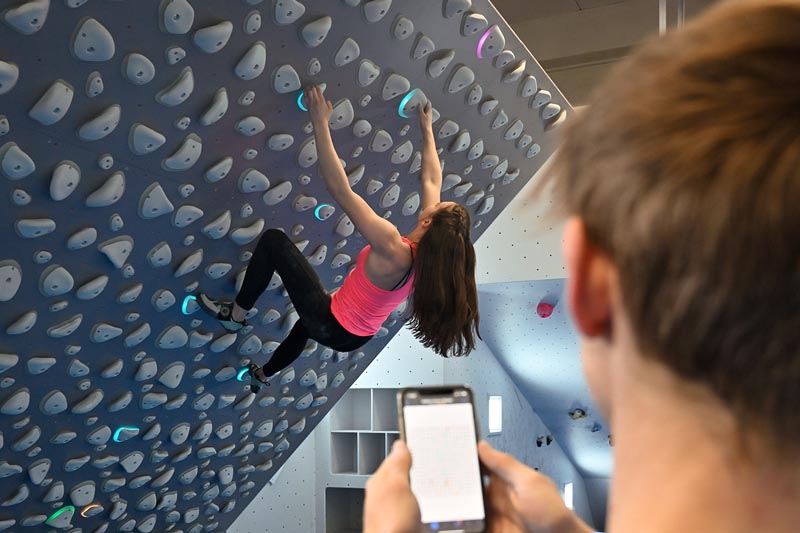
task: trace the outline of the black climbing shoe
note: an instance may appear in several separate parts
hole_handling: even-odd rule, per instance
[[[247,368],[248,368],[248,373],[251,379],[250,388],[253,393],[258,393],[263,385],[268,387],[271,385],[268,379],[264,374],[260,366],[254,363],[250,363]],[[259,377],[259,374],[264,377]]]
[[[234,320],[232,316],[233,302],[213,300],[204,293],[200,293],[197,298],[197,304],[207,313],[216,317],[225,330],[235,334],[247,325],[246,321],[241,322]]]

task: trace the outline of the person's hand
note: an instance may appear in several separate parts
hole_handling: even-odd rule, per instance
[[[487,492],[487,510],[490,533],[588,533],[593,531],[565,506],[558,489],[550,479],[514,459],[510,455],[496,451],[484,441],[478,444],[480,459],[485,468],[491,475],[491,481]]]
[[[420,127],[423,132],[432,131],[432,110],[430,100],[424,104],[420,103],[418,106],[418,115]]]
[[[308,103],[308,107],[315,130],[318,126],[327,126],[332,113],[332,105],[330,101],[326,100],[319,86],[315,85],[306,89],[306,96]]]
[[[367,483],[363,519],[363,533],[417,533],[421,531],[421,520],[419,507],[410,487],[409,474],[411,466],[411,454],[403,441],[396,440],[391,452]]]

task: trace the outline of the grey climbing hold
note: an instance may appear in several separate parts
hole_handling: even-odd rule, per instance
[[[538,90],[538,83],[535,77],[528,75],[523,80],[520,84],[519,89],[519,95],[524,98],[527,98],[535,94]]]
[[[296,435],[301,434],[305,429],[306,421],[305,417],[303,417],[288,428],[288,433]]]
[[[52,254],[48,251],[44,250],[40,250],[35,253],[34,257],[34,261],[38,264],[45,264],[49,262],[52,258]]]
[[[63,80],[59,79],[54,82],[37,102],[29,111],[29,116],[41,124],[47,126],[54,124],[62,119],[70,108],[74,94],[74,90],[72,86]]]
[[[433,55],[428,63],[427,70],[428,76],[435,79],[439,77],[448,67],[455,57],[455,50],[444,50]]]
[[[312,254],[312,255],[307,258],[309,262],[312,266],[317,266],[321,265],[324,261],[326,257],[327,253],[327,246],[324,244],[320,244],[317,248]]]
[[[95,324],[92,329],[90,335],[91,340],[96,343],[102,343],[114,339],[122,334],[122,329],[107,323],[101,323]]]
[[[362,87],[366,87],[376,80],[381,71],[380,67],[372,61],[368,59],[364,59],[359,64],[357,75],[358,84]]]
[[[101,62],[109,60],[114,56],[115,50],[115,45],[114,40],[111,34],[103,25],[93,18],[87,18],[82,21],[74,32],[71,49],[73,53],[78,59],[89,62]]]
[[[453,121],[448,119],[442,125],[439,129],[437,135],[439,139],[444,139],[452,136],[459,132],[459,125]]]
[[[115,400],[109,404],[108,409],[109,412],[117,412],[127,407],[131,402],[133,398],[133,395],[131,391],[127,391],[124,393]]]
[[[404,216],[409,216],[416,213],[419,208],[420,204],[420,197],[418,193],[414,192],[405,200],[402,206],[401,211]]]
[[[407,162],[411,156],[413,151],[413,145],[409,139],[396,148],[393,152],[391,158],[391,162],[394,164],[401,164]]]
[[[73,359],[69,365],[68,372],[71,377],[81,377],[89,374],[90,370],[88,366],[84,363],[77,359]]]
[[[75,471],[79,469],[90,461],[90,456],[85,455],[79,457],[73,458],[65,462],[64,467],[65,472],[71,472]]]
[[[213,334],[209,332],[209,333],[202,334],[198,332],[194,331],[190,334],[189,346],[192,348],[198,348],[203,346],[209,342],[213,339]]]
[[[100,73],[95,71],[88,76],[85,88],[85,92],[88,97],[93,98],[100,95],[104,90],[104,82],[102,77]]]
[[[280,151],[284,150],[288,148],[294,143],[294,139],[292,135],[288,134],[274,134],[269,138],[268,143],[269,148],[275,151]]]
[[[233,158],[228,156],[219,161],[207,170],[205,174],[205,180],[210,183],[218,182],[227,176],[231,169],[233,164]]]
[[[469,37],[469,36],[473,36],[485,30],[488,26],[488,21],[483,15],[476,13],[468,13],[463,20],[461,30],[462,35]]]
[[[198,160],[202,152],[202,139],[197,135],[192,133],[187,136],[179,148],[169,157],[162,161],[162,169],[169,171],[183,171],[192,167]]]
[[[10,130],[10,124],[8,118],[4,115],[0,115],[0,136],[6,135]],[[2,87],[2,83],[0,81],[0,88]]]
[[[92,481],[84,481],[73,487],[70,493],[70,498],[74,505],[78,507],[83,507],[89,505],[94,500],[95,494],[95,483]]]
[[[236,335],[232,333],[228,333],[218,338],[213,342],[211,344],[209,348],[212,352],[216,353],[220,353],[228,348],[234,343],[236,339]]]
[[[134,377],[135,381],[145,381],[153,378],[156,374],[158,370],[157,363],[155,359],[149,358],[141,362]]]
[[[449,79],[447,86],[447,92],[450,94],[454,94],[465,88],[473,83],[475,79],[475,74],[470,68],[464,65],[461,65],[454,70]]]
[[[169,213],[173,211],[174,207],[167,197],[162,187],[158,182],[154,182],[145,189],[140,198],[139,207],[139,216],[146,220],[152,219]]]
[[[303,212],[313,208],[318,204],[316,198],[307,196],[303,194],[299,194],[295,199],[293,203],[293,207],[295,211],[299,212]]]
[[[159,9],[160,16],[159,21],[161,30],[167,33],[179,35],[185,34],[189,32],[194,21],[194,10],[188,0],[162,0]]]
[[[165,56],[166,60],[169,65],[174,65],[181,61],[181,60],[185,58],[186,54],[185,50],[178,46],[169,46],[165,51]]]
[[[122,65],[122,72],[127,81],[135,85],[144,85],[152,81],[156,73],[154,64],[145,56],[139,53],[129,53],[124,59]]]
[[[159,393],[147,392],[141,399],[140,403],[140,407],[145,410],[152,409],[166,403],[168,399],[166,393]]]
[[[488,29],[482,38],[481,45],[478,51],[478,56],[481,58],[492,58],[498,55],[502,52],[505,45],[505,38],[501,30],[498,25],[494,25]]]
[[[14,367],[19,361],[19,356],[15,354],[0,354],[0,373],[2,373],[9,369]],[[30,359],[28,363],[29,373],[30,371]],[[54,364],[56,359],[51,358]],[[31,372],[32,374],[35,372]]]
[[[494,58],[494,66],[499,69],[504,67],[511,63],[516,57],[514,53],[510,50],[504,50]]]
[[[118,295],[117,302],[123,304],[131,303],[135,301],[141,293],[143,289],[143,283],[137,283],[124,290]]]
[[[297,21],[306,11],[305,6],[300,2],[296,0],[278,0],[274,3],[273,18],[277,25],[288,25]]]
[[[231,271],[232,265],[228,263],[214,263],[206,267],[205,272],[208,277],[212,279],[219,279]]]
[[[22,280],[22,269],[18,262],[14,260],[4,260],[0,262],[0,302],[4,302],[9,301],[14,298],[18,291]]]
[[[101,446],[107,443],[110,438],[111,438],[112,434],[110,427],[106,425],[104,425],[92,431],[86,438],[87,442],[93,445],[97,446]],[[96,421],[96,417],[92,418]],[[135,431],[138,433],[138,430]]]
[[[103,184],[86,198],[85,203],[86,207],[107,207],[117,202],[123,196],[125,189],[125,173],[118,171],[108,177]]]
[[[29,155],[12,142],[9,142],[0,147],[0,168],[5,176],[11,180],[19,180],[26,177],[35,171],[36,165]]]
[[[463,182],[457,186],[452,190],[454,191],[453,195],[458,198],[462,197],[472,188],[473,184],[469,182]]]
[[[301,30],[301,36],[306,45],[311,48],[319,46],[325,39],[332,25],[332,18],[329,16],[323,16],[312,21],[304,25]]]
[[[231,212],[227,210],[206,225],[201,231],[208,237],[215,240],[222,238],[228,233],[231,223]]]
[[[469,195],[466,200],[465,203],[466,206],[471,206],[475,204],[479,201],[485,196],[485,192],[483,190],[479,190]]]
[[[151,302],[153,306],[157,311],[162,312],[172,306],[176,303],[176,299],[172,292],[168,290],[160,289],[154,293],[152,297]]]
[[[390,207],[397,203],[400,198],[400,186],[394,182],[383,194],[381,197],[380,206],[385,209]]]
[[[489,195],[484,199],[476,213],[478,215],[484,215],[488,213],[493,208],[494,204],[494,195]]]
[[[238,121],[235,126],[236,130],[242,135],[249,137],[257,134],[264,130],[265,126],[264,122],[260,118],[253,116],[248,116]]]
[[[25,333],[31,329],[36,323],[38,315],[36,311],[28,311],[22,315],[10,325],[6,328],[6,333],[10,335],[16,335]]]
[[[104,394],[102,390],[96,389],[89,394],[76,404],[72,408],[71,412],[74,414],[86,414],[95,408],[102,401]]]
[[[108,379],[118,376],[121,372],[123,368],[124,364],[122,360],[118,358],[107,365],[101,372],[101,377]]]
[[[0,504],[0,506],[5,507],[16,505],[26,500],[30,493],[26,484],[19,485],[11,496]]]
[[[97,116],[82,125],[77,132],[78,137],[84,141],[94,141],[102,139],[111,134],[119,124],[121,116],[121,106],[117,104],[113,104],[107,108]]]
[[[254,34],[261,28],[262,22],[261,15],[259,11],[255,10],[249,13],[245,18],[243,26],[243,30],[245,34],[250,35]]]
[[[260,339],[255,335],[251,334],[244,339],[240,344],[238,349],[238,353],[242,355],[252,355],[259,352],[262,347],[262,343]]]
[[[530,146],[530,147],[526,153],[526,158],[532,158],[539,154],[541,152],[541,148],[539,144],[535,143]]]
[[[90,300],[99,296],[105,289],[108,284],[108,276],[102,274],[88,281],[79,287],[75,292],[75,296],[80,300]],[[48,335],[50,335],[50,330],[48,330]]]
[[[491,129],[497,129],[502,127],[508,123],[508,117],[504,110],[500,109],[493,120],[491,124]]]
[[[41,485],[48,473],[52,464],[50,459],[40,459],[31,464],[28,468],[28,474],[31,481],[34,485]]]
[[[481,168],[485,170],[492,168],[499,164],[500,160],[498,156],[493,154],[486,154],[481,160]]]
[[[185,364],[182,362],[174,362],[164,369],[158,379],[158,381],[169,388],[174,389],[179,386],[185,371]]]
[[[301,83],[298,75],[294,68],[289,64],[284,64],[275,69],[272,74],[272,85],[275,92],[279,94],[284,94],[296,91],[300,89]]]
[[[129,147],[132,152],[137,155],[146,155],[160,148],[166,141],[166,137],[157,131],[141,123],[134,123],[129,132]]]
[[[47,335],[52,338],[62,338],[70,335],[76,331],[82,322],[83,314],[77,314],[69,319],[52,327],[47,330]]]
[[[31,0],[23,4],[3,12],[3,18],[6,23],[17,31],[25,35],[33,34],[39,31],[43,26],[46,20],[48,13],[50,4],[50,0]]]
[[[404,40],[412,35],[414,30],[414,25],[412,21],[405,16],[399,15],[394,21],[392,29],[392,35],[399,40]]]
[[[97,248],[102,254],[106,256],[111,263],[116,268],[122,268],[129,256],[133,250],[133,239],[125,234],[108,240],[98,245]]]
[[[350,219],[347,215],[343,215],[338,221],[336,226],[335,231],[339,236],[344,237],[349,237],[355,231],[355,227]]]
[[[144,454],[139,451],[133,451],[124,457],[120,462],[120,464],[125,471],[130,474],[136,471],[143,462],[144,458]]]
[[[0,60],[0,95],[7,93],[14,87],[18,80],[19,74],[19,69],[16,64]]]
[[[157,268],[165,266],[169,264],[172,258],[172,251],[169,245],[166,241],[162,241],[154,246],[147,254],[147,260],[151,267]]]
[[[0,478],[10,477],[10,476],[22,473],[23,469],[21,466],[7,463],[5,460],[0,463]]]
[[[338,68],[346,65],[357,59],[360,54],[360,48],[358,44],[354,39],[347,36],[338,49],[334,57],[334,63]]]
[[[366,187],[366,191],[368,195],[374,194],[383,188],[383,183],[379,181],[374,179],[370,179]]]
[[[194,33],[193,38],[194,43],[204,52],[210,54],[215,53],[222,49],[227,43],[233,31],[233,24],[228,21],[224,21],[215,25],[209,26],[198,30]]]
[[[558,118],[562,115],[563,109],[558,103],[550,102],[541,108],[541,117],[547,128],[559,119]]]
[[[97,237],[97,230],[92,227],[88,227],[76,232],[67,239],[67,248],[70,250],[78,250],[89,246],[95,242]]]
[[[435,44],[430,38],[425,35],[420,33],[417,39],[414,47],[412,53],[412,58],[416,60],[420,59],[426,56],[435,50]]]
[[[362,6],[364,16],[368,23],[374,23],[380,21],[386,14],[390,8],[393,0],[367,0]]]
[[[172,325],[171,327],[165,328],[156,340],[156,345],[162,349],[176,349],[185,346],[188,341],[188,335],[184,329],[177,325]]]
[[[55,415],[64,412],[68,407],[68,403],[65,394],[59,390],[54,390],[47,394],[40,403],[40,409],[44,414],[51,415]]]
[[[506,131],[504,135],[504,140],[513,140],[517,138],[521,135],[524,128],[524,125],[521,120],[517,119],[509,127]]]
[[[31,202],[32,198],[27,192],[21,189],[15,189],[11,194],[11,199],[14,204],[22,206],[27,205]]]
[[[230,233],[230,239],[241,246],[250,242],[260,235],[265,225],[264,219],[258,219],[251,225],[239,228]]]
[[[308,168],[314,165],[317,161],[317,153],[315,139],[314,137],[309,137],[301,146],[298,152],[297,161],[302,168]]]
[[[16,231],[19,236],[23,238],[37,238],[48,234],[52,232],[56,229],[56,223],[51,219],[41,218],[43,219],[21,219],[16,221],[14,225]]]
[[[407,93],[410,89],[410,83],[408,79],[396,73],[392,73],[387,78],[384,83],[382,90],[382,98],[384,101],[388,101],[402,94]]]
[[[181,72],[172,83],[157,93],[155,97],[156,101],[163,105],[170,107],[176,106],[184,102],[192,94],[195,85],[192,68],[187,66]]]
[[[45,495],[42,500],[45,503],[51,503],[63,499],[64,493],[64,485],[60,480],[52,484]]]
[[[390,149],[393,144],[393,140],[390,134],[384,130],[381,129],[376,132],[373,137],[370,143],[369,147],[370,151],[375,152],[381,153],[385,152]]]
[[[270,185],[269,179],[264,174],[257,170],[252,168],[248,168],[241,173],[239,180],[239,190],[243,193],[260,192],[268,190]],[[228,227],[230,224],[230,216],[228,216]],[[211,237],[215,239],[220,237]]]
[[[503,74],[501,79],[503,83],[514,83],[520,80],[525,73],[526,64],[526,60],[523,58],[508,67]]]
[[[466,103],[469,105],[475,105],[479,103],[483,95],[483,91],[480,84],[474,84],[468,93],[466,97]]]
[[[466,130],[462,130],[459,134],[453,141],[450,146],[450,153],[456,153],[461,152],[466,150],[470,147],[471,139],[469,132]]]
[[[237,77],[244,80],[251,80],[259,76],[263,73],[266,63],[266,44],[260,41],[253,44],[249,50],[244,55],[237,64],[234,70]]]
[[[533,139],[530,135],[526,134],[520,137],[517,142],[516,145],[518,149],[524,149],[530,145],[533,141]]]
[[[224,116],[228,109],[229,101],[227,91],[224,87],[217,90],[211,103],[206,111],[201,116],[199,120],[200,124],[204,126],[208,126],[215,123]]]
[[[142,511],[149,511],[155,508],[157,504],[157,499],[155,493],[151,491],[141,498],[139,500],[136,505],[136,509]]]
[[[472,0],[445,0],[443,6],[443,13],[446,18],[452,18],[463,13],[470,8],[472,4]]]
[[[329,121],[329,126],[331,130],[338,130],[348,126],[353,122],[355,112],[349,99],[342,99],[333,106],[331,117]]]
[[[504,185],[506,185],[510,183],[516,179],[519,175],[521,171],[517,168],[510,170],[504,176],[502,181]]]

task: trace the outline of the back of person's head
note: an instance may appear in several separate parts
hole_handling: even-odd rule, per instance
[[[467,355],[475,346],[474,334],[478,335],[479,319],[475,274],[475,253],[470,237],[470,219],[468,211],[460,204],[433,213],[430,225],[418,245],[415,257],[415,284],[412,303],[412,314],[409,324],[416,338],[444,357]]]
[[[659,360],[681,378],[707,386],[736,416],[741,428],[765,434],[774,445],[800,444],[800,274],[800,3],[796,0],[749,0],[720,4],[679,31],[648,43],[616,69],[594,93],[589,106],[567,126],[552,175],[556,196],[569,213],[582,218],[589,240],[612,260],[619,272],[622,301],[642,355]]]

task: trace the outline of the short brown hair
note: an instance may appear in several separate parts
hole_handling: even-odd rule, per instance
[[[557,154],[551,180],[561,205],[584,221],[590,240],[610,256],[619,270],[624,302],[642,353],[660,360],[682,378],[706,385],[734,412],[743,428],[765,431],[775,444],[790,442],[793,449],[800,443],[800,166],[800,3],[796,0],[760,0],[722,3],[680,30],[645,44],[627,60],[594,92],[588,108],[565,127],[564,143]]]

